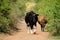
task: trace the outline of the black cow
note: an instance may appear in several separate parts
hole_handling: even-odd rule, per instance
[[[36,24],[38,20],[38,16],[37,18],[38,14],[37,14],[32,11],[28,12],[27,12],[25,17],[25,21],[27,25],[29,30],[28,29],[28,34],[30,29],[31,33],[35,33],[36,33],[36,28]],[[33,32],[33,28],[34,28],[34,32]],[[33,27],[34,25],[35,27]]]

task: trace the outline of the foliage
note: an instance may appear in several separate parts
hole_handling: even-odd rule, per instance
[[[9,16],[10,16],[11,8],[10,7],[11,3],[15,2],[11,0],[0,0],[0,32],[5,32],[5,33],[10,31],[10,26],[11,28],[10,23],[12,21]]]
[[[16,25],[17,23],[20,19],[20,17],[21,19],[23,15],[24,16],[25,9],[24,11],[25,7],[25,4],[24,6],[25,2],[23,0],[19,1],[20,0],[0,0],[0,31],[2,32],[6,32],[10,31],[11,28],[13,30],[18,29]],[[22,4],[22,2],[23,2],[23,3]]]
[[[48,24],[46,25],[46,28],[49,31],[54,33],[55,32],[60,34],[60,21],[59,20],[60,20],[60,17],[59,17],[60,16],[60,3],[59,3],[59,0],[42,0],[37,3],[36,6],[34,7],[34,11],[37,13],[41,15],[45,15],[47,17],[47,20],[48,20]],[[54,30],[55,30],[55,31]],[[53,31],[54,31],[54,32]]]
[[[10,8],[9,7],[9,0],[0,0],[0,30],[1,32],[5,32],[5,33],[9,31],[9,16],[8,18]]]
[[[7,17],[1,16],[0,17],[0,31],[3,32],[9,32],[9,19],[5,18]]]

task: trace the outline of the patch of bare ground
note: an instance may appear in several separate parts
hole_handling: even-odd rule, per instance
[[[26,25],[24,21],[22,21],[16,25],[19,27],[17,28],[22,29],[17,32],[15,32],[11,35],[5,34],[0,34],[0,40],[49,40],[49,32],[41,32],[41,29],[39,23],[37,26],[37,30],[36,34],[28,34],[27,32]]]

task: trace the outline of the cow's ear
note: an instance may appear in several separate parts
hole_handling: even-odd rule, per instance
[[[36,16],[39,16],[39,14],[36,14]]]

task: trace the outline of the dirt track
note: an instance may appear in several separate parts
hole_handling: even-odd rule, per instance
[[[2,39],[3,40],[49,40],[48,35],[49,37],[49,33],[47,32],[41,32],[41,30],[39,26],[40,26],[38,23],[37,28],[37,34],[28,34],[27,32],[26,25],[24,21],[20,22],[22,23],[18,23],[17,27],[18,25],[18,28],[22,29],[20,31],[15,33],[12,35],[0,35],[0,40]]]

